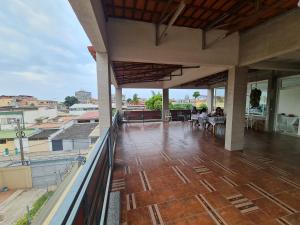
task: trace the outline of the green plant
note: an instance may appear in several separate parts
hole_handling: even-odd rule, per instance
[[[199,107],[198,109],[201,110],[205,109],[208,110],[208,108],[206,104],[202,103]]]
[[[49,191],[43,195],[35,202],[34,203],[32,207],[29,211],[29,218],[31,222],[32,220],[36,214],[37,214],[40,209],[45,203],[53,194],[53,191]],[[27,214],[24,215],[24,216],[19,219],[18,220],[15,225],[29,225],[27,221]]]
[[[145,102],[146,108],[150,110],[161,110],[162,108],[162,95],[159,93],[155,93],[153,92],[151,97]]]
[[[171,104],[170,107],[170,109],[175,109],[173,110],[179,109],[183,109],[181,110],[186,109],[192,109],[193,105],[189,103],[174,103],[176,104]]]

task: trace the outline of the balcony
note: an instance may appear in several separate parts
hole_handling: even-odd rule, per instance
[[[299,166],[298,159],[299,155],[298,148],[300,140],[294,137],[279,135],[271,135],[250,131],[246,133],[245,151],[228,152],[224,148],[224,138],[212,135],[207,131],[191,126],[186,122],[158,122],[118,124],[115,117],[112,129],[100,138],[85,164],[73,182],[63,201],[59,203],[50,224],[106,224],[109,193],[114,192],[120,192],[120,224],[140,225],[175,224],[243,224],[275,224],[286,220],[290,225],[299,220],[300,199],[298,198],[300,185]]]

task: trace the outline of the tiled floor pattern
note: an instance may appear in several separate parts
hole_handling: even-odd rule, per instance
[[[277,136],[266,136],[262,134],[251,133],[246,135],[246,147],[244,152],[228,152],[223,149],[223,140],[219,137],[214,137],[200,130],[188,126],[180,122],[163,123],[130,124],[121,128],[118,139],[112,189],[121,192],[121,223],[129,225],[149,225],[180,224],[187,225],[208,224],[227,225],[232,224],[251,225],[271,225],[275,224],[292,225],[300,224],[300,142],[297,138]]]

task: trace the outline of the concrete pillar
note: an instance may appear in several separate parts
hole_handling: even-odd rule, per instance
[[[275,114],[277,101],[278,84],[278,80],[276,76],[275,72],[272,72],[272,79],[271,77],[268,81],[268,87],[267,106],[267,115],[266,119],[265,130],[271,132],[275,131],[275,127],[276,113]]]
[[[97,69],[97,83],[98,93],[99,115],[99,119],[100,135],[102,135],[105,130],[110,127],[112,123],[111,96],[111,91],[110,70],[109,59],[107,53],[98,53],[97,51],[96,55]]]
[[[162,120],[165,120],[165,115],[166,117],[165,113],[169,110],[169,89],[163,89],[163,95],[162,110]]]
[[[208,89],[207,90],[207,102],[208,112],[211,112],[213,109],[213,105],[214,93],[214,89],[212,88]]]
[[[230,150],[239,150],[243,149],[244,145],[244,138],[245,116],[246,97],[247,81],[247,68],[243,67],[244,68],[234,67],[229,69],[228,76],[227,104],[226,111],[227,109],[226,120],[225,147],[225,149]]]
[[[227,84],[226,82],[224,89],[225,93],[224,94],[224,109],[223,109],[225,114],[226,114],[226,110],[227,100],[227,93],[228,87],[227,89]]]
[[[117,87],[116,89],[115,87],[115,92],[116,106],[116,110],[120,112],[121,114],[122,108],[122,88]]]

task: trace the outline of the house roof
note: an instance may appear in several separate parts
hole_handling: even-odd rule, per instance
[[[29,137],[29,140],[35,140],[48,139],[49,136],[59,130],[60,129],[45,129],[43,130],[42,130],[38,133],[34,134]]]
[[[98,124],[99,123],[78,123],[80,124],[75,124],[68,128],[63,131],[53,138],[54,140],[69,139],[84,139],[88,138],[90,134]]]
[[[12,139],[16,138],[16,131],[14,130],[1,130],[0,133],[0,139]],[[25,133],[25,137],[26,137],[30,136],[36,132],[38,131],[35,129],[27,129],[22,131]]]
[[[99,119],[99,112],[97,111],[89,111],[91,112],[87,112],[83,114],[76,119],[80,120],[88,120]]]
[[[174,22],[174,26],[180,26],[206,30],[217,29],[221,29],[226,30],[232,33],[236,31],[243,31],[262,23],[289,10],[297,7],[298,0],[286,0],[282,1],[270,0],[251,1],[239,0],[190,0],[188,1],[184,1],[184,6],[178,17]],[[182,2],[181,0],[175,0],[171,1],[163,0],[141,0],[137,1],[127,0],[113,0],[115,1],[102,0],[104,8],[105,17],[108,18],[112,17],[147,22],[157,24],[161,23],[166,24],[170,22],[175,11],[179,9]]]

